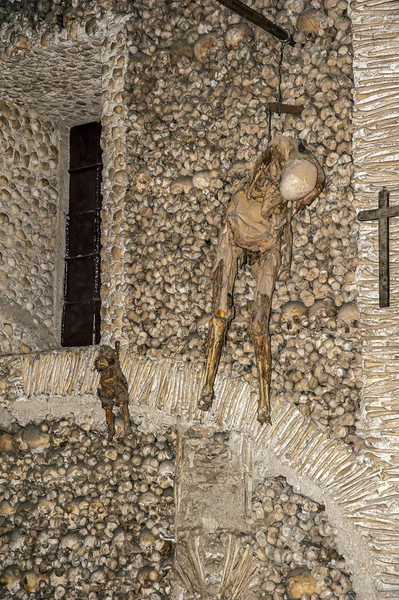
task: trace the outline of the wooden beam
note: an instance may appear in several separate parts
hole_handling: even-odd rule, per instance
[[[377,209],[366,210],[359,212],[358,217],[358,221],[378,220],[380,218],[390,218],[394,217],[399,216],[399,206],[388,206]]]
[[[265,17],[260,13],[247,6],[239,0],[216,0],[221,4],[222,4],[228,8],[264,30],[273,35],[280,40],[294,46],[295,44],[291,33],[277,25]]]
[[[380,307],[390,307],[389,286],[390,281],[389,276],[389,222],[388,218],[380,216],[378,223],[379,223],[379,287]],[[389,207],[389,195],[387,189],[384,187],[379,194],[379,210]]]
[[[271,102],[266,106],[270,112],[278,113],[282,113],[295,115],[299,115],[302,113],[303,107],[301,106],[292,105],[275,102]]]

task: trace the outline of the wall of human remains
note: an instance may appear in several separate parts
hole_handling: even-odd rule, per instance
[[[395,329],[392,310],[379,314],[374,309],[377,282],[374,226],[361,225],[360,247],[367,252],[355,283],[357,229],[355,208],[375,206],[377,187],[395,176],[395,143],[387,141],[381,154],[380,123],[391,133],[391,115],[397,107],[389,92],[397,63],[393,46],[397,24],[390,3],[358,2],[352,4],[357,108],[352,122],[353,93],[351,29],[345,0],[312,1],[313,12],[303,14],[304,2],[296,1],[273,6],[259,0],[255,6],[284,26],[300,28],[297,38],[304,46],[284,49],[282,99],[306,106],[301,117],[284,116],[273,121],[273,130],[300,137],[318,157],[328,177],[324,196],[295,220],[293,270],[282,269],[274,300],[272,323],[275,396],[272,428],[261,429],[256,423],[256,374],[247,329],[254,283],[249,266],[244,267],[236,284],[236,317],[231,327],[221,365],[214,411],[204,422],[246,431],[256,446],[257,466],[276,459],[281,473],[287,469],[289,481],[305,487],[309,481],[329,499],[329,515],[334,515],[338,532],[349,531],[353,546],[344,546],[344,554],[360,598],[396,598],[398,581],[395,563],[397,521],[395,451],[391,442],[395,433]],[[165,413],[191,423],[199,420],[194,391],[199,387],[203,347],[210,309],[211,273],[219,229],[232,190],[242,182],[267,139],[266,102],[276,99],[278,43],[265,33],[250,26],[211,0],[201,3],[113,3],[114,9],[127,11],[127,39],[118,39],[123,56],[114,104],[108,104],[108,113],[128,127],[128,163],[119,176],[128,187],[126,202],[117,187],[117,207],[104,230],[106,289],[115,295],[110,303],[104,295],[104,340],[119,338],[132,354],[123,367],[127,370],[133,406],[142,405],[151,419]],[[100,416],[96,402],[96,375],[91,372],[91,351],[74,360],[74,353],[35,355],[3,361],[0,388],[6,418],[20,415],[24,424],[32,414],[65,413],[65,403],[99,423]],[[51,39],[54,24],[62,28],[58,41],[93,37],[110,2],[82,3],[39,2],[37,15],[29,3],[11,5],[17,28],[21,11]],[[333,573],[320,571],[332,584],[315,597],[353,596],[338,558]],[[264,591],[276,600],[284,593],[286,567],[271,576]],[[10,36],[12,28],[5,27],[6,59],[19,39],[14,66],[28,50],[26,40]],[[366,327],[363,365],[358,327],[358,305]],[[353,202],[351,133],[355,132],[355,179],[357,198]],[[381,67],[390,58],[388,93],[382,84]],[[320,541],[320,557],[327,556],[332,542]],[[276,526],[276,548],[284,543],[284,532]],[[117,294],[111,264],[117,262]],[[378,28],[381,44],[377,48],[373,28]],[[378,341],[372,340],[372,329],[378,323]],[[391,356],[388,368],[384,368],[386,351]],[[373,177],[373,190],[364,182]],[[357,299],[358,282],[363,300]]]
[[[277,69],[280,45],[267,34],[244,23],[240,18],[211,0],[203,3],[158,4],[138,12],[141,18],[127,24],[133,36],[127,80],[129,172],[131,179],[124,226],[127,231],[126,278],[130,285],[122,334],[136,352],[151,357],[172,356],[201,363],[211,305],[212,272],[218,235],[232,191],[246,179],[256,157],[267,144],[268,124],[266,103],[277,98]],[[353,87],[350,24],[346,2],[311,3],[314,8],[299,19],[305,2],[270,3],[265,1],[255,5],[288,29],[298,26],[298,46],[285,48],[282,76],[282,100],[305,107],[300,118],[286,114],[272,121],[272,131],[298,137],[314,152],[325,170],[327,181],[325,192],[311,207],[295,218],[292,272],[283,264],[275,294],[271,324],[273,361],[272,391],[285,401],[295,403],[299,409],[333,431],[333,435],[356,444],[356,413],[361,385],[360,348],[357,330],[355,271],[357,263],[356,229],[352,190],[351,121]],[[255,284],[249,264],[240,271],[235,287],[236,315],[228,334],[219,370],[257,386],[252,345],[249,338],[248,327]]]
[[[49,80],[62,92],[53,94],[49,110],[70,124],[76,118],[78,91],[74,73],[83,70],[83,88],[95,96],[93,81],[95,66],[103,62],[102,86],[112,98],[102,97],[107,122],[103,143],[110,162],[104,176],[105,212],[103,216],[103,341],[120,338],[122,344],[145,356],[160,358],[169,356],[201,364],[211,305],[212,270],[219,231],[231,193],[248,175],[255,159],[267,143],[268,126],[266,104],[277,96],[279,45],[270,35],[249,25],[211,0],[200,5],[151,3],[135,8],[126,23],[127,39],[117,38],[113,49],[92,50],[106,39],[106,27],[99,18],[105,6],[43,5],[35,17],[44,29],[39,46],[24,37],[5,47],[6,84],[19,99],[22,83],[11,85],[8,77],[18,62],[26,66],[30,55],[49,56],[58,77]],[[356,233],[352,210],[350,123],[352,101],[351,40],[346,1],[317,4],[298,20],[305,7],[302,1],[277,6],[257,5],[283,26],[300,29],[296,39],[302,48],[286,46],[282,71],[282,99],[305,107],[301,117],[284,115],[273,120],[272,133],[283,131],[304,141],[323,164],[328,182],[325,192],[310,209],[297,216],[294,223],[294,253],[291,273],[283,264],[274,300],[271,328],[273,343],[273,392],[332,430],[334,435],[352,444],[359,443],[355,430],[360,387],[359,354],[355,301]],[[257,380],[248,328],[255,283],[248,264],[240,272],[235,289],[236,312],[221,361],[221,372],[247,380],[256,390]],[[58,53],[48,24],[57,15],[61,18],[65,33],[57,37]],[[44,110],[34,85],[25,96],[26,101]],[[83,90],[82,114],[99,109],[87,107],[90,94]],[[119,72],[112,86],[111,54]],[[71,92],[64,94],[69,77],[73,84]],[[83,69],[85,54],[90,67]],[[55,67],[57,55],[62,69]],[[34,18],[25,7],[27,18]]]
[[[0,478],[8,478],[7,489],[0,503],[0,542],[2,598],[97,598],[132,599],[148,597],[158,600],[171,597],[171,574],[175,544],[173,479],[175,467],[176,430],[174,426],[152,433],[134,425],[132,435],[123,442],[110,443],[88,422],[78,426],[73,418],[55,419],[49,418],[24,426],[14,423],[9,432],[0,434]],[[254,516],[252,526],[258,530],[256,536],[236,536],[226,531],[211,536],[211,540],[200,540],[198,558],[204,586],[210,593],[218,587],[228,589],[228,581],[223,582],[223,565],[217,557],[231,543],[237,553],[232,564],[231,579],[243,589],[238,598],[276,600],[286,597],[303,600],[303,594],[312,599],[355,598],[344,559],[337,550],[336,532],[324,512],[324,506],[297,492],[283,478],[269,477],[257,484],[249,500]],[[193,481],[200,470],[202,477],[210,477],[209,444],[215,456],[219,483],[226,473],[223,467],[229,434],[216,432],[202,448],[197,448]],[[192,584],[180,598],[190,598],[195,589],[195,577],[190,576]],[[188,569],[181,574],[185,583],[190,573]]]
[[[168,597],[170,589],[170,575],[173,559],[174,513],[173,481],[176,434],[173,428],[154,433],[140,431],[134,425],[132,435],[122,443],[111,443],[88,423],[78,426],[73,418],[59,420],[49,419],[22,427],[15,423],[9,432],[0,435],[0,480],[9,482],[0,502],[1,535],[0,540],[1,571],[0,582],[2,598],[36,598],[71,599],[90,598],[136,599],[147,597],[158,599]]]
[[[54,294],[55,273],[54,254],[56,247],[57,214],[60,201],[59,188],[59,133],[51,122],[30,111],[3,100],[0,105],[0,185],[1,189],[0,240],[1,263],[0,340],[1,355],[49,348],[55,345],[54,326],[55,309]]]
[[[113,331],[121,326],[122,308],[121,286],[123,278],[121,261],[123,242],[120,230],[122,218],[121,207],[126,186],[124,110],[122,96],[125,79],[125,68],[127,48],[122,24],[123,14],[117,13],[111,18],[98,22],[92,14],[77,22],[80,11],[71,9],[64,20],[69,29],[46,29],[37,31],[30,37],[23,35],[16,24],[17,33],[5,25],[1,31],[5,41],[0,51],[3,75],[0,93],[18,110],[25,111],[50,124],[57,139],[59,159],[56,168],[57,181],[54,186],[58,195],[54,217],[53,237],[57,240],[50,249],[53,266],[53,279],[50,294],[53,305],[53,319],[49,339],[38,336],[28,311],[25,320],[32,325],[26,334],[34,341],[24,345],[24,349],[43,350],[60,346],[61,315],[63,291],[65,218],[68,205],[68,131],[72,126],[91,121],[102,120],[103,180],[103,206],[102,221],[104,234],[102,239],[103,249],[102,267],[103,299],[103,340],[111,337]],[[20,351],[20,345],[4,345],[1,349],[3,354]],[[27,202],[36,189],[28,185],[25,194]],[[24,260],[28,265],[35,260],[27,250]],[[7,305],[10,294],[3,299]],[[21,337],[18,329],[17,341]]]

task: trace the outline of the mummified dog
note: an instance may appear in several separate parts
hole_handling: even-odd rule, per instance
[[[122,371],[119,360],[119,342],[116,342],[114,349],[107,345],[101,346],[99,353],[94,363],[95,367],[100,374],[100,386],[97,391],[103,407],[106,413],[106,419],[108,430],[108,440],[111,441],[115,433],[115,426],[113,408],[115,406],[119,407],[124,421],[124,435],[131,433],[131,425],[128,404],[129,400],[128,393],[128,383]]]
[[[317,159],[296,139],[279,135],[269,145],[257,161],[251,179],[233,195],[227,211],[225,224],[220,234],[214,271],[212,316],[206,350],[205,382],[201,392],[198,408],[209,411],[214,395],[214,382],[226,333],[234,314],[233,297],[234,284],[239,264],[248,252],[254,253],[253,271],[256,282],[256,286],[251,327],[251,336],[254,346],[259,377],[259,396],[258,419],[261,423],[270,423],[271,346],[269,332],[269,325],[272,297],[283,254],[287,264],[291,264],[292,241],[291,218],[299,211],[310,205],[320,194],[324,186],[325,176]]]

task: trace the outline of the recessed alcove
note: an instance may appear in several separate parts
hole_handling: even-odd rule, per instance
[[[1,264],[4,275],[0,283],[1,290],[7,301],[0,304],[0,354],[10,354],[59,347],[63,296],[65,240],[65,218],[68,208],[69,182],[69,130],[74,126],[96,121],[107,121],[101,140],[104,158],[103,179],[104,210],[102,215],[104,226],[105,248],[116,245],[108,236],[114,237],[115,232],[108,232],[109,215],[121,200],[121,189],[118,198],[111,190],[113,182],[108,173],[115,172],[114,164],[117,159],[123,171],[124,143],[115,148],[115,136],[109,135],[114,127],[118,127],[118,138],[124,138],[123,109],[117,113],[113,111],[120,98],[115,98],[124,86],[124,54],[125,50],[123,25],[115,24],[110,35],[105,23],[101,23],[96,32],[89,35],[83,27],[75,31],[72,38],[62,34],[50,36],[35,34],[24,46],[18,43],[3,57],[2,74],[0,85],[0,109],[1,185],[3,204],[0,226],[3,230],[1,254]],[[108,85],[109,77],[113,77],[113,87]],[[117,74],[111,68],[117,64]]]

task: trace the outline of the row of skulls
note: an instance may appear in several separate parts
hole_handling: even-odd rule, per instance
[[[336,318],[337,326],[343,328],[346,333],[348,333],[358,326],[359,314],[358,308],[355,303],[348,303],[344,304],[338,309],[331,298],[328,297],[317,301],[310,307],[305,306],[301,301],[291,301],[282,306],[281,313],[281,325],[283,330],[292,333],[297,333],[301,327],[311,324],[319,324],[323,318]]]

